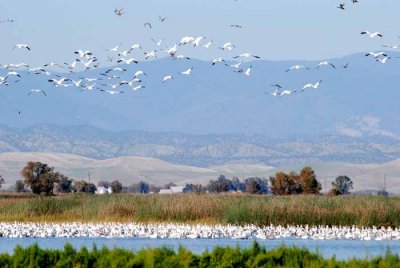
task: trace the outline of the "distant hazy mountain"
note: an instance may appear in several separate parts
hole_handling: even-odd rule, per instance
[[[386,64],[377,63],[373,58],[359,54],[330,61],[338,68],[324,67],[316,69],[317,61],[302,62],[298,61],[273,62],[263,60],[242,64],[243,68],[253,65],[253,73],[251,77],[247,77],[219,63],[212,67],[211,62],[165,59],[124,66],[128,70],[119,80],[132,78],[134,71],[141,69],[148,74],[142,77],[145,88],[134,92],[128,86],[119,88],[126,93],[112,96],[99,91],[82,92],[75,88],[56,88],[47,82],[47,76],[40,76],[23,72],[23,77],[19,83],[12,83],[7,87],[0,87],[0,124],[12,127],[28,127],[39,123],[53,124],[65,126],[87,125],[110,131],[136,129],[157,132],[177,132],[195,134],[257,133],[272,138],[280,138],[313,137],[332,134],[334,130],[343,135],[358,137],[379,136],[397,139],[400,137],[400,78],[399,74],[400,64],[399,54],[390,53],[393,59]],[[269,86],[276,83],[293,90],[300,90],[304,84],[317,82],[322,79],[321,89],[311,90],[298,95],[275,98],[264,93],[274,89]],[[101,77],[103,69],[72,74],[68,77],[76,79],[80,77]],[[310,70],[284,72],[293,64],[302,64],[308,66]],[[33,88],[42,88],[47,92],[47,97],[38,94],[26,95]],[[194,66],[192,76],[184,76],[177,73]],[[162,78],[170,73],[176,78],[163,84]],[[96,85],[115,82],[118,80],[103,80]],[[7,70],[0,70],[0,75],[4,75]],[[347,70],[341,67],[349,62]]]
[[[318,61],[286,61],[282,62],[260,61],[243,63],[243,68],[253,65],[252,77],[247,77],[221,64],[212,66],[210,62],[164,59],[123,66],[128,69],[119,80],[98,80],[97,85],[131,79],[135,70],[144,70],[148,75],[141,77],[146,88],[135,91],[126,86],[120,88],[125,93],[112,96],[99,90],[85,92],[73,87],[57,88],[47,82],[48,76],[29,74],[21,70],[22,78],[20,82],[0,87],[0,126],[0,152],[51,152],[70,153],[100,159],[123,156],[153,157],[174,163],[206,166],[234,161],[260,162],[275,165],[282,165],[304,161],[335,161],[359,163],[386,162],[400,157],[400,78],[398,74],[400,69],[400,54],[391,53],[392,60],[385,64],[381,64],[361,54],[331,60],[336,69],[329,66],[316,69]],[[275,90],[269,85],[277,83],[292,90],[300,90],[305,83],[312,83],[322,80],[320,88],[309,90],[297,95],[278,98],[264,94]],[[102,77],[103,69],[72,74],[61,74],[77,80],[81,77]],[[284,72],[295,63],[308,66],[310,70]],[[47,92],[47,97],[40,94],[27,94],[31,88],[42,88]],[[192,76],[184,76],[177,73],[194,66]],[[163,84],[162,78],[170,73],[176,78]],[[8,70],[0,70],[1,77]],[[347,70],[341,67],[349,62]]]
[[[361,128],[357,128],[364,136],[349,137],[333,133],[329,135],[310,138],[291,137],[284,139],[274,139],[258,134],[236,134],[192,135],[173,132],[149,132],[132,130],[128,131],[113,132],[87,126],[64,127],[40,124],[26,129],[19,130],[6,127],[0,127],[0,152],[42,152],[75,154],[97,159],[104,159],[125,156],[152,157],[173,163],[200,166],[204,167],[232,162],[261,163],[269,165],[280,166],[307,161],[314,162],[324,162],[381,163],[400,158],[400,144],[397,139],[385,136],[368,136]]]

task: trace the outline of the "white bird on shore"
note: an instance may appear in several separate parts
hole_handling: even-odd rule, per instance
[[[172,75],[168,75],[164,77],[162,81],[164,83],[169,80],[173,80],[174,79]]]
[[[192,67],[182,72],[180,72],[180,74],[185,75],[190,75],[193,69],[193,65]]]
[[[27,44],[16,44],[13,48],[13,49],[17,48],[20,49],[24,48],[30,51],[31,49],[29,45]]]
[[[378,32],[374,32],[364,31],[360,33],[362,34],[360,35],[367,35],[371,38],[380,37],[382,38],[384,36],[380,33]]]
[[[313,83],[309,83],[303,86],[302,91],[303,91],[308,88],[318,89],[320,84],[321,84],[322,80],[320,80],[314,84]]]

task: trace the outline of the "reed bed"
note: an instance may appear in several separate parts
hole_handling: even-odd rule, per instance
[[[98,196],[79,194],[71,194],[69,195],[52,197],[0,198],[0,221],[53,221],[57,222],[70,221],[97,222],[111,221],[120,222],[170,222],[195,224],[199,223],[214,224],[252,224],[261,226],[266,225],[333,225],[337,226],[352,225],[361,226],[396,227],[400,226],[400,197],[359,196],[341,196],[337,197],[317,196],[265,196],[234,194],[193,194],[171,195],[142,195],[120,194]]]

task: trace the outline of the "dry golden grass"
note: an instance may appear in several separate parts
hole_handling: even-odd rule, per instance
[[[142,222],[167,222],[190,223],[227,224],[253,224],[260,225],[279,224],[283,225],[292,224],[328,225],[389,226],[400,226],[400,197],[354,196],[329,197],[323,196],[270,196],[215,194],[146,195],[117,194],[100,196],[77,194],[55,197],[43,197],[21,196],[17,198],[0,196],[0,221],[76,221],[93,222],[112,221],[125,222],[129,221]]]

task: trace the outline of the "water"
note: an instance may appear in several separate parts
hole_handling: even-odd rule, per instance
[[[180,245],[190,250],[195,253],[201,253],[207,250],[211,251],[216,246],[225,246],[247,248],[251,247],[254,240],[213,239],[151,239],[129,238],[0,238],[0,253],[12,253],[16,245],[24,247],[37,243],[42,248],[62,249],[66,243],[72,244],[74,248],[79,248],[83,247],[92,248],[94,244],[99,248],[105,246],[109,248],[123,248],[135,251],[148,248],[156,248],[166,246],[177,250]],[[327,258],[334,256],[338,259],[342,260],[346,260],[353,257],[360,258],[379,256],[383,255],[389,250],[393,253],[400,254],[400,241],[372,241],[350,240],[313,240],[291,239],[279,239],[277,240],[257,240],[258,243],[264,246],[268,249],[276,248],[282,245],[291,246],[304,247],[314,252],[318,252],[323,256]]]

